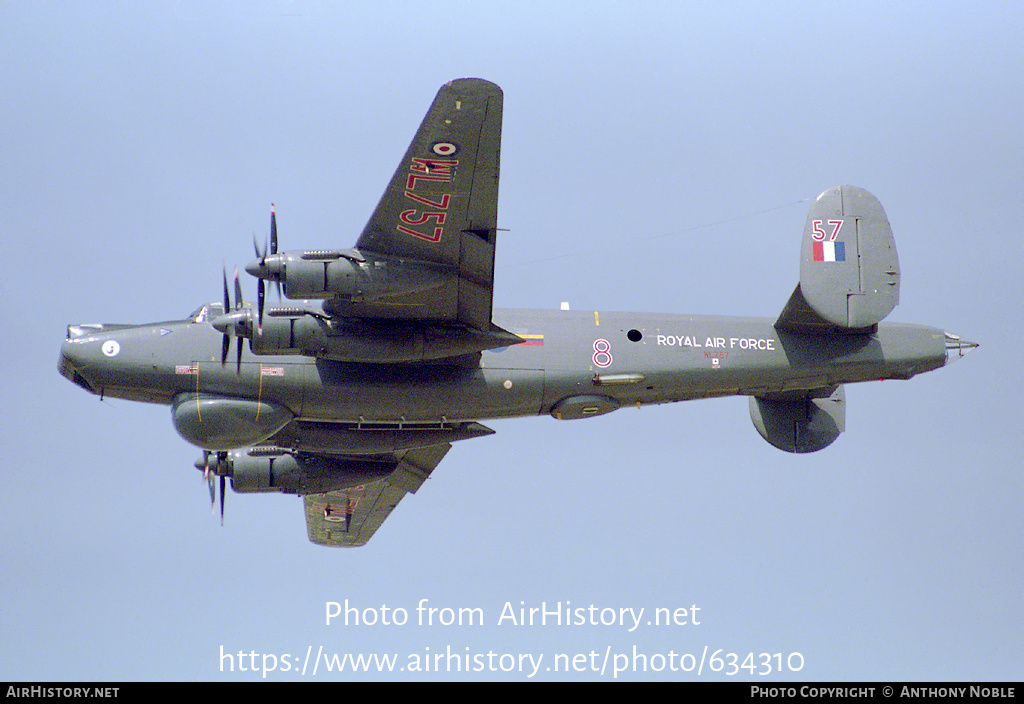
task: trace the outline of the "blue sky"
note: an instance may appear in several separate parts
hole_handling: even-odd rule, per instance
[[[7,680],[252,680],[262,673],[225,671],[221,652],[287,655],[397,653],[401,666],[430,653],[496,653],[497,672],[269,673],[265,679],[531,679],[501,655],[544,657],[535,679],[612,679],[611,672],[548,670],[558,654],[630,655],[629,679],[1021,680],[1022,588],[1021,254],[1024,63],[1020,3],[634,3],[442,2],[422,3],[0,3],[1,202],[6,232],[6,464],[0,594],[0,675]],[[983,344],[964,361],[918,378],[848,387],[847,432],[824,452],[794,457],[766,445],[750,424],[745,398],[626,410],[574,424],[543,417],[491,423],[497,435],[457,444],[418,495],[407,497],[366,548],[339,552],[307,543],[299,498],[228,494],[226,526],[210,516],[205,486],[191,464],[199,453],[175,434],[168,409],[91,397],[56,374],[57,356],[67,323],[163,321],[219,298],[221,262],[245,264],[275,201],[283,248],[351,247],[439,85],[461,75],[487,77],[505,90],[496,306],[552,308],[775,316],[797,281],[799,240],[810,199],[832,185],[855,183],[880,197],[894,229],[903,273],[901,302],[889,319],[943,327]],[[638,627],[498,624],[505,604],[620,609],[699,608],[700,624]],[[769,675],[675,672],[655,657],[705,653],[801,653],[802,670]],[[346,600],[360,609],[406,609],[406,625],[325,625],[325,602]],[[479,608],[482,625],[418,626],[415,607],[424,599],[434,608]]]

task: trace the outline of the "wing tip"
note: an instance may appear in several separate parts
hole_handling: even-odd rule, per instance
[[[493,92],[501,94],[503,90],[496,84],[483,78],[467,77],[449,80],[441,87],[456,90],[470,90],[484,92]]]

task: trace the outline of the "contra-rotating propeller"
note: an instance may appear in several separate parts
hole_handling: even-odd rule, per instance
[[[216,503],[216,493],[214,477],[219,477],[220,501],[220,518],[222,527],[224,522],[224,508],[226,484],[226,478],[232,474],[232,467],[228,452],[224,451],[213,453],[205,449],[202,458],[198,459],[193,465],[203,473],[204,478],[207,482],[209,489],[211,505],[211,511],[215,511]]]
[[[212,326],[223,334],[221,364],[225,365],[230,347],[231,336],[238,337],[236,364],[236,373],[240,373],[240,368],[242,355],[243,339],[251,335],[250,311],[245,309],[237,266],[234,273],[235,303],[233,308],[230,303],[228,284],[225,265],[223,272],[223,298],[224,314],[211,321]]]
[[[272,202],[271,207],[271,218],[269,244],[269,253],[272,257],[278,254],[278,240],[276,218],[276,208]],[[262,322],[265,304],[265,280],[262,276],[258,277],[258,288],[257,319],[259,330],[262,333]],[[266,261],[268,253],[268,246],[266,242],[261,250],[254,236],[253,241],[254,248],[258,263],[255,269],[246,268],[252,274],[254,270],[262,271],[266,269]],[[279,300],[281,296],[281,287],[280,280],[275,279],[275,283]]]
[[[239,338],[238,355],[236,361],[236,372],[242,373],[242,339],[254,340],[254,336],[263,334],[263,313],[266,303],[266,283],[264,279],[265,271],[269,268],[275,270],[271,276],[278,289],[278,298],[281,299],[281,281],[278,271],[282,265],[278,256],[278,216],[271,202],[270,207],[270,238],[261,251],[254,234],[253,239],[253,247],[256,251],[257,261],[250,263],[245,270],[258,278],[257,289],[256,325],[253,325],[253,311],[245,307],[245,303],[242,298],[242,284],[239,280],[239,267],[234,268],[234,304],[232,308],[227,288],[227,266],[224,267],[224,312],[210,322],[224,337],[220,350],[220,364],[226,363],[232,337]],[[267,249],[271,260],[267,265]]]

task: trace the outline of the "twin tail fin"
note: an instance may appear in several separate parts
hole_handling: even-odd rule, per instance
[[[801,246],[800,281],[775,324],[776,329],[803,334],[859,333],[871,331],[898,304],[900,274],[897,251],[889,222],[879,200],[864,189],[846,185],[827,190],[817,197],[808,214]]]

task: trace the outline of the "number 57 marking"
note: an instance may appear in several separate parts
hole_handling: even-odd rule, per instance
[[[835,241],[844,222],[843,220],[828,220],[827,224],[833,228],[830,236],[822,227],[823,220],[814,220],[812,223],[812,239],[816,241],[822,241],[827,238],[831,241]]]

